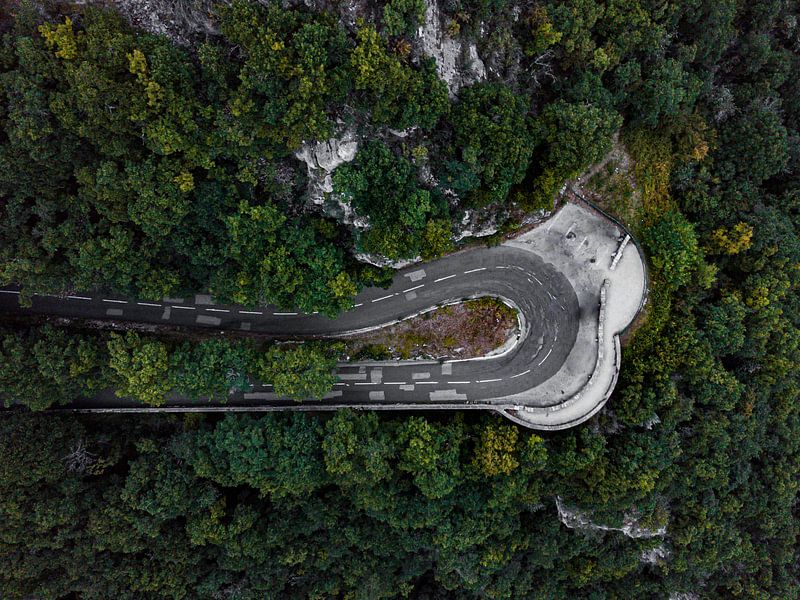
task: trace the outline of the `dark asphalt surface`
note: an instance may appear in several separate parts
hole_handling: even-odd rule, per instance
[[[581,315],[576,295],[567,279],[535,254],[506,246],[473,249],[399,271],[389,289],[367,288],[355,298],[355,308],[333,320],[320,315],[297,314],[268,307],[254,308],[212,304],[209,297],[174,298],[151,302],[87,293],[63,297],[34,296],[32,308],[20,308],[15,288],[0,290],[0,311],[36,313],[86,319],[97,319],[263,333],[284,337],[332,336],[386,324],[438,305],[480,295],[490,295],[508,299],[522,311],[526,325],[519,343],[510,351],[498,357],[436,363],[395,363],[389,362],[342,366],[337,370],[341,380],[321,403],[344,405],[407,404],[471,404],[522,392],[538,386],[557,372],[574,345]],[[270,386],[257,386],[252,392],[231,396],[226,404],[234,406],[295,404],[272,394]],[[110,393],[81,401],[75,407],[142,407],[137,401],[116,398]],[[168,406],[198,406],[184,399],[171,398]]]

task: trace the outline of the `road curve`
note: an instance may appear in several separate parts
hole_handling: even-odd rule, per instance
[[[339,365],[340,380],[323,400],[296,403],[273,394],[270,386],[257,386],[250,392],[232,395],[225,404],[194,403],[180,398],[170,398],[164,408],[146,409],[139,402],[104,394],[78,402],[72,408],[97,411],[186,410],[321,410],[347,406],[384,409],[465,408],[493,408],[534,429],[538,425],[508,413],[523,406],[544,407],[561,401],[529,393],[551,382],[573,352],[581,323],[597,318],[597,302],[580,302],[569,278],[541,254],[519,246],[505,245],[496,247],[472,249],[398,271],[389,289],[367,288],[356,297],[353,309],[333,320],[318,314],[307,315],[265,306],[257,309],[215,304],[209,296],[200,295],[190,298],[168,298],[155,302],[91,294],[72,294],[64,296],[34,296],[30,308],[19,307],[19,292],[12,288],[0,289],[0,310],[7,312],[27,312],[85,319],[102,319],[264,333],[284,338],[335,337],[390,324],[444,304],[478,296],[497,296],[519,310],[521,328],[517,341],[497,356],[453,361],[393,361]]]

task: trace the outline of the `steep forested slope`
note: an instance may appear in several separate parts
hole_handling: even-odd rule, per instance
[[[357,285],[378,280],[382,273],[355,260],[354,249],[395,258],[446,252],[467,210],[483,212],[510,229],[526,212],[549,203],[563,183],[606,154],[620,125],[636,183],[630,222],[651,257],[652,290],[646,319],[625,349],[620,384],[605,410],[588,424],[566,432],[538,436],[487,416],[349,414],[116,419],[19,414],[0,417],[0,589],[2,597],[159,598],[464,598],[661,598],[681,592],[709,598],[794,598],[800,595],[797,570],[798,376],[800,161],[800,13],[796,2],[572,0],[566,2],[446,1],[437,8],[448,35],[475,45],[486,64],[486,80],[463,86],[451,97],[413,32],[427,17],[422,3],[393,0],[348,16],[341,4],[310,8],[236,2],[219,10],[215,33],[183,49],[160,37],[134,31],[113,14],[67,9],[73,20],[27,8],[8,21],[0,52],[0,280],[22,282],[30,291],[99,288],[146,296],[200,288],[246,304],[264,300],[332,313],[345,308]],[[27,394],[36,407],[52,402],[54,383],[81,390],[93,355],[55,332],[37,348],[37,334],[9,330],[1,347],[3,395]],[[354,129],[361,141],[355,160],[334,172],[333,189],[373,226],[365,231],[317,208],[307,197],[306,174],[292,154],[304,143],[337,134],[342,126]],[[51,369],[59,342],[80,359]],[[30,378],[23,387],[13,375],[24,365]]]

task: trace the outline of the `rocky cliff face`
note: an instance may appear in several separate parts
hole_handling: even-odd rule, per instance
[[[424,22],[418,31],[418,37],[423,54],[435,60],[438,75],[447,85],[451,96],[455,96],[462,86],[484,80],[486,76],[486,67],[478,55],[477,46],[473,43],[466,46],[458,39],[451,37],[444,29],[441,13],[439,9],[438,0],[428,0]]]

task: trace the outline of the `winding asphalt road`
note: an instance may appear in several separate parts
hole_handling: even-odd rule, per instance
[[[577,296],[569,282],[557,269],[530,252],[507,246],[472,249],[398,272],[389,289],[367,288],[356,297],[354,309],[332,320],[320,315],[298,314],[268,307],[254,308],[213,304],[210,297],[167,298],[157,303],[104,295],[34,296],[32,308],[19,307],[19,292],[13,288],[0,289],[0,311],[47,314],[73,318],[110,320],[265,333],[288,338],[336,336],[381,326],[443,304],[481,295],[497,296],[519,309],[523,320],[519,339],[508,351],[493,357],[439,362],[430,361],[342,364],[338,370],[340,381],[321,402],[339,405],[449,404],[465,406],[478,402],[484,405],[492,400],[532,389],[555,375],[574,346],[581,316]],[[251,392],[232,396],[226,406],[285,405],[295,404],[272,393],[270,386],[258,386]],[[142,407],[139,402],[103,395],[77,403],[79,408],[108,408]],[[167,406],[178,407],[192,405],[188,401],[172,397]]]

